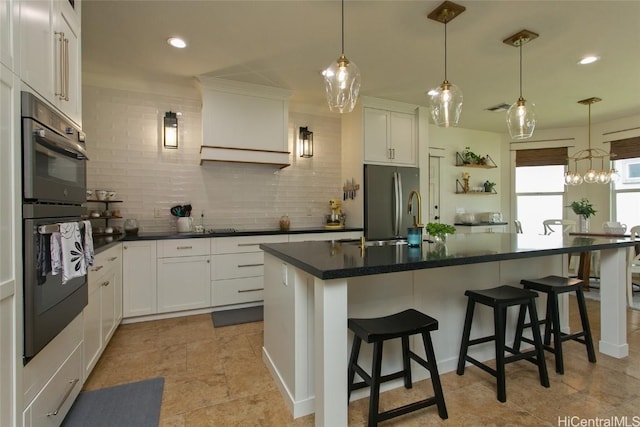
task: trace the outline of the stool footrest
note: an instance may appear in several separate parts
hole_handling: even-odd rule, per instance
[[[488,336],[469,340],[468,345],[470,346],[474,345],[488,342],[495,341],[496,338],[495,335],[490,335],[492,336]]]
[[[437,404],[437,401],[435,397],[432,397],[427,399],[405,405],[404,406],[385,411],[378,414],[378,421],[383,421],[403,415],[414,411],[420,409]]]
[[[495,377],[497,376],[497,371],[494,369],[472,357],[467,355],[466,357],[465,355],[465,360],[469,362]],[[463,375],[459,373],[458,375]]]

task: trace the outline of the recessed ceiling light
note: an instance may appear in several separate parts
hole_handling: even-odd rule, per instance
[[[166,41],[172,46],[178,48],[184,48],[186,47],[186,43],[183,39],[174,37],[170,38]]]
[[[597,56],[587,56],[583,58],[578,62],[579,65],[583,65],[590,64],[599,60],[600,58]]]

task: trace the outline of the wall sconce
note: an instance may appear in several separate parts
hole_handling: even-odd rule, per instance
[[[164,148],[174,149],[178,149],[178,124],[177,113],[170,112],[166,112],[163,121]]]
[[[300,157],[307,158],[313,157],[313,132],[309,131],[307,127],[300,127],[299,129],[298,150]]]

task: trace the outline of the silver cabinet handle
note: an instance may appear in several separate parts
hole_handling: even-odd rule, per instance
[[[259,246],[259,243],[241,243],[237,244],[238,247],[255,246]]]
[[[58,406],[55,410],[46,414],[46,416],[54,416],[58,415],[59,412],[62,407],[69,397],[72,392],[75,385],[79,382],[79,378],[77,378],[70,381],[69,382],[70,386],[59,405]]]
[[[194,247],[190,246],[177,246],[176,249],[179,250],[191,249]]]
[[[112,257],[107,260],[110,262],[112,262],[116,260],[117,259],[119,258],[117,257]]]
[[[106,281],[102,283],[101,286],[105,287],[109,285],[110,283],[110,281]]]
[[[98,265],[100,266],[96,266],[91,269],[91,271],[92,271],[96,272],[100,270],[105,266],[101,265]]]
[[[65,82],[64,91],[64,100],[69,102],[69,70],[70,66],[69,61],[69,39],[65,37],[64,42],[64,61],[65,65],[64,84]]]
[[[263,290],[265,288],[255,288],[253,289],[239,290],[236,292],[240,293],[255,292]]]
[[[258,263],[254,264],[247,264],[237,265],[238,268],[251,267],[255,267],[264,266],[264,263]]]
[[[53,33],[58,36],[59,50],[58,61],[59,59],[59,74],[58,79],[59,87],[59,91],[56,91],[55,96],[58,96],[59,99],[64,99],[64,76],[65,72],[64,61],[64,32],[57,32]]]

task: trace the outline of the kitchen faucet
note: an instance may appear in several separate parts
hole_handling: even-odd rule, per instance
[[[418,203],[417,212],[417,220],[415,215],[413,215],[413,227],[424,227],[424,224],[422,224],[421,205],[421,196],[417,190],[411,190],[408,200],[408,214],[411,215],[413,210],[412,205],[413,196],[416,195]]]

